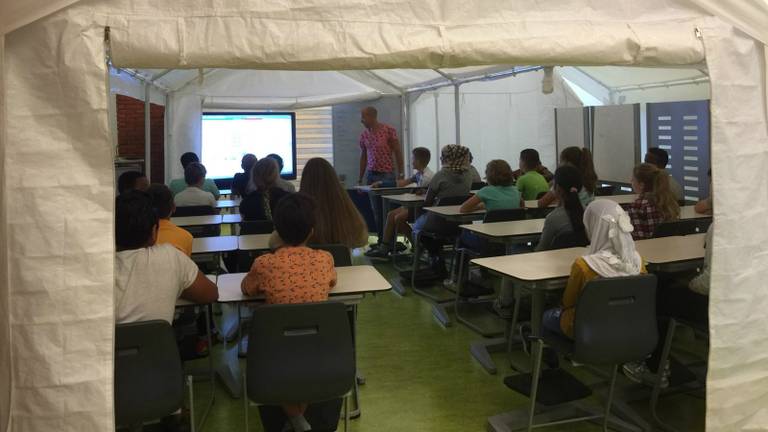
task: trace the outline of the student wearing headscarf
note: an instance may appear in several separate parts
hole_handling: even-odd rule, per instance
[[[438,199],[453,196],[469,196],[472,184],[472,174],[469,169],[470,164],[469,149],[459,145],[452,144],[444,146],[441,152],[441,168],[430,181],[423,206],[428,207],[434,205]],[[448,222],[443,218],[432,213],[423,213],[413,224],[413,235],[423,230],[440,233],[449,233],[456,229],[456,224]],[[445,265],[440,258],[438,252],[441,245],[435,244],[429,244],[425,243],[425,248],[429,251],[434,270],[439,273],[445,273]]]
[[[609,200],[599,199],[594,201],[586,208],[583,219],[586,232],[591,242],[587,254],[576,259],[572,266],[571,271],[563,297],[561,307],[545,311],[542,323],[548,331],[560,333],[570,338],[574,335],[575,309],[582,292],[586,284],[597,277],[608,278],[637,275],[646,272],[642,259],[636,250],[632,235],[633,227],[627,214],[618,204]]]

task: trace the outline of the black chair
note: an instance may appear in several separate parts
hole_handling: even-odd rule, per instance
[[[551,249],[561,249],[577,247],[584,247],[589,245],[589,241],[584,231],[581,232],[569,231],[562,233],[558,234],[553,240]]]
[[[346,267],[352,265],[351,252],[347,246],[340,244],[312,244],[308,246],[314,249],[323,250],[329,252],[333,256],[334,262],[335,267]]]
[[[653,237],[656,238],[674,236],[682,236],[694,234],[701,232],[700,229],[700,222],[694,219],[685,219],[670,222],[666,222],[658,225],[654,231]]]
[[[657,280],[654,275],[643,275],[614,278],[597,278],[587,283],[577,303],[574,327],[574,340],[544,329],[541,336],[530,338],[536,340],[536,346],[532,376],[525,374],[505,378],[505,384],[512,389],[530,397],[528,416],[528,430],[537,427],[588,420],[603,419],[603,430],[607,430],[609,420],[620,421],[610,417],[618,366],[627,362],[643,360],[654,350],[658,341],[655,300]],[[571,375],[559,368],[546,370],[542,375],[542,353],[546,345],[580,363],[597,366],[609,366],[611,371],[608,392],[603,412],[555,422],[534,424],[536,404],[556,405],[584,398],[591,394],[591,390]]]
[[[538,200],[544,197],[548,192],[544,191],[546,192],[539,192],[536,197],[536,200]]]
[[[482,182],[473,182],[470,190],[475,191],[481,189],[487,185],[487,184],[488,183],[480,181]]]
[[[514,209],[503,209],[491,210],[486,213],[482,223],[488,223],[523,220],[527,218],[526,208],[516,208]]]
[[[183,406],[185,378],[174,331],[168,322],[161,320],[148,321],[120,324],[116,326],[115,341],[114,390],[115,418],[118,425],[129,427],[133,431],[141,431],[143,423],[170,415]],[[194,408],[190,403],[190,418],[191,430],[195,431]],[[186,380],[191,401],[193,400],[192,377],[188,376]]]
[[[419,264],[421,259],[422,247],[422,241],[426,239],[435,243],[455,243],[456,238],[459,230],[459,224],[442,220],[441,232],[424,230],[414,235],[413,244],[413,264],[410,273],[410,287],[415,290],[416,285],[417,273],[419,273]],[[461,195],[438,198],[433,206],[445,206],[460,205],[470,198],[470,195]],[[427,274],[419,279],[426,283],[439,279],[443,275]],[[434,218],[431,220],[441,220],[438,216],[430,214],[429,217]]]
[[[172,217],[196,216],[213,215],[218,214],[218,210],[213,207],[209,206],[183,206],[181,207],[177,207]]]
[[[340,398],[344,399],[345,430],[347,430],[349,417],[348,397],[354,385],[356,373],[353,340],[345,305],[339,302],[322,302],[301,304],[267,305],[254,308],[250,330],[245,381],[245,424],[247,432],[249,424],[249,401],[262,405],[280,405],[288,403],[318,403]]]
[[[604,186],[596,187],[594,196],[609,196],[614,195],[616,188],[616,187],[611,185],[608,185]]]
[[[555,210],[555,207],[537,207],[533,208],[526,208],[527,219],[541,219],[545,218],[550,213]]]
[[[272,221],[266,220],[245,220],[240,223],[240,235],[265,234],[271,234],[274,229],[274,225]]]

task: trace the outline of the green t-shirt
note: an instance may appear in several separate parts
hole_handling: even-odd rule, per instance
[[[494,186],[488,185],[477,191],[476,196],[481,199],[487,211],[495,210],[520,208],[521,195],[515,186]]]
[[[187,184],[183,178],[179,179],[174,179],[170,181],[169,188],[173,195],[174,196],[180,192],[187,188]],[[205,191],[210,192],[217,200],[220,196],[220,192],[214,181],[206,178],[204,184],[202,188]]]
[[[533,200],[537,199],[540,193],[549,191],[549,185],[544,177],[536,171],[529,171],[517,179],[517,187],[525,200]]]

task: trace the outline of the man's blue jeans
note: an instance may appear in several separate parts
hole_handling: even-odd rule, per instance
[[[380,195],[375,195],[371,193],[369,196],[377,231],[378,239],[378,243],[382,242],[383,233],[385,218],[382,214],[383,201]],[[390,182],[395,182],[395,174],[392,172],[386,172],[368,171],[366,175],[366,184],[369,185],[377,181]]]

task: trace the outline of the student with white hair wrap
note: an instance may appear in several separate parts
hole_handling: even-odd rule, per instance
[[[607,278],[636,275],[645,272],[643,262],[636,250],[632,235],[633,227],[627,214],[619,205],[609,200],[599,199],[592,202],[586,209],[583,217],[586,233],[590,240],[588,254],[576,259],[572,266],[571,273],[563,297],[561,307],[545,311],[542,324],[549,331],[560,333],[572,338],[576,304],[586,283],[597,277]]]

